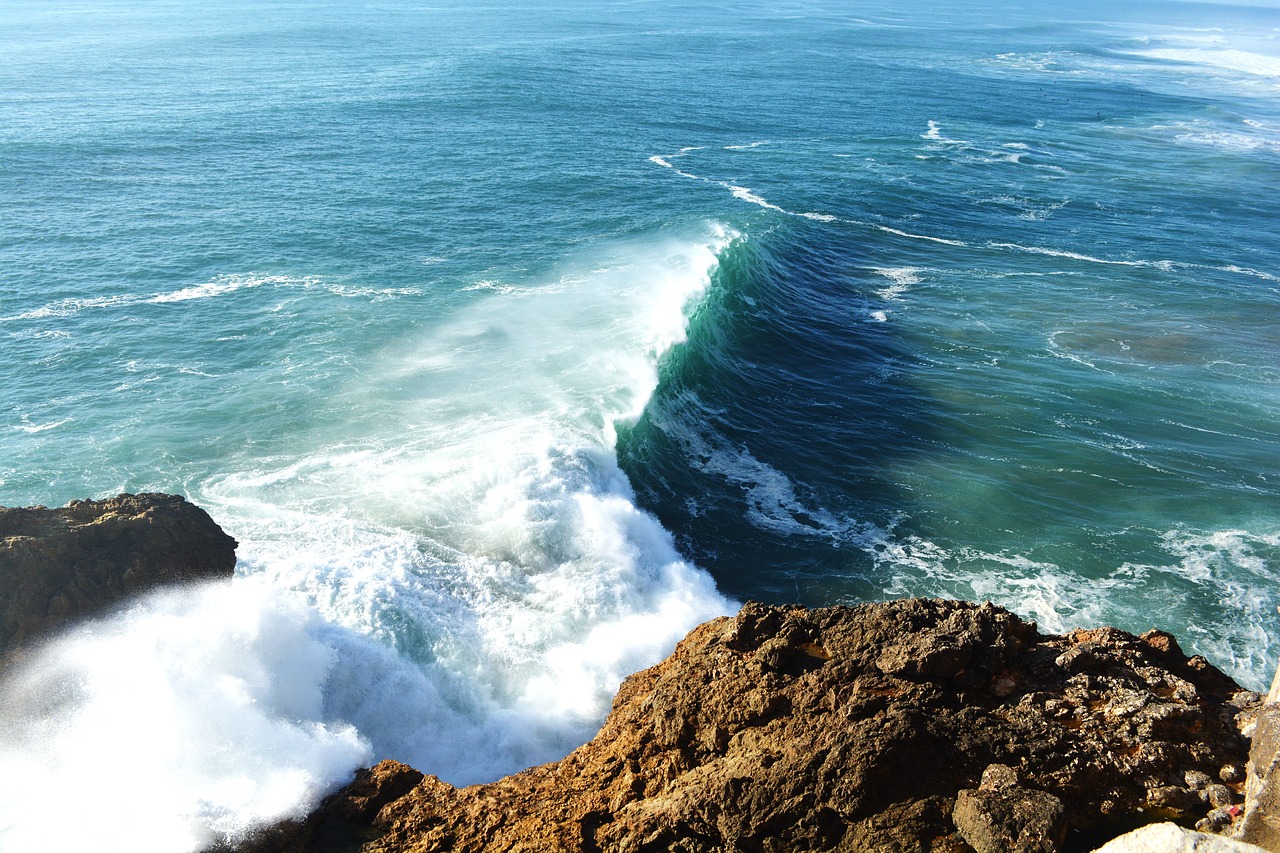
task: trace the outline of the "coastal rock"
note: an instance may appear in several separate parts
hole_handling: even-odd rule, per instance
[[[463,790],[386,761],[328,800],[306,821],[274,829],[239,847],[243,851],[557,851],[943,851],[1088,849],[1139,824],[1171,817],[1194,822],[1212,808],[1187,781],[1202,789],[1226,767],[1243,767],[1249,745],[1236,726],[1239,687],[1201,658],[1186,658],[1170,635],[1154,631],[1140,637],[1108,628],[1049,637],[1008,611],[986,604],[918,599],[814,610],[748,603],[736,617],[710,621],[691,632],[667,660],[624,681],[600,734],[565,759]],[[401,795],[369,799],[370,782]]]
[[[1046,792],[1022,788],[1018,783],[1016,771],[1004,764],[994,764],[985,769],[979,789],[962,789],[957,795],[952,815],[953,821],[963,839],[978,853],[1055,853],[1064,841],[1066,829],[1064,807],[1058,798]]]
[[[74,501],[56,510],[43,507],[0,508],[0,659],[76,620],[100,614],[126,598],[155,586],[231,576],[235,565],[235,542],[202,510],[178,496],[161,494],[125,494],[105,500]]]
[[[1266,848],[1216,835],[1189,830],[1172,823],[1161,823],[1146,826],[1114,839],[1093,853],[1267,853]]]
[[[953,821],[961,836],[977,853],[1057,853],[1065,837],[1064,809],[1060,800],[1047,792],[1012,787],[1001,791],[964,789],[958,792],[953,810]]]
[[[1280,850],[1280,670],[1278,670],[1269,691],[1253,722],[1252,744],[1247,767],[1245,790],[1246,799],[1245,814],[1237,833],[1242,840],[1273,850]]]

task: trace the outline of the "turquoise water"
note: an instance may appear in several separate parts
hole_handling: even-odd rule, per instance
[[[315,4],[104,2],[56,5],[10,0],[0,36],[0,505],[53,504],[128,490],[179,491],[204,506],[242,543],[235,582],[150,598],[57,643],[7,685],[0,744],[0,834],[5,850],[41,849],[46,805],[83,789],[84,849],[190,851],[307,807],[361,764],[392,755],[457,783],[477,782],[560,756],[593,734],[621,677],[662,657],[689,628],[750,598],[822,604],[921,594],[994,600],[1055,631],[1107,622],[1136,632],[1161,626],[1252,688],[1266,684],[1276,663],[1280,593],[1280,10],[1171,2],[1056,5],[759,3]]]

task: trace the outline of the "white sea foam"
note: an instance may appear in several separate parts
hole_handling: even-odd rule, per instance
[[[737,185],[727,181],[720,181],[683,171],[674,166],[668,159],[656,155],[648,158],[649,162],[671,169],[683,177],[716,185],[728,190],[736,198],[782,214],[823,222],[834,222],[840,220],[836,216],[818,212],[792,211],[770,202],[748,187]],[[676,156],[682,156],[686,151],[699,150],[698,148],[684,148]]]
[[[657,382],[657,359],[685,336],[687,304],[703,292],[731,232],[714,227],[696,240],[652,239],[598,247],[509,292],[484,292],[413,339],[395,341],[328,405],[351,414],[345,425],[295,435],[288,457],[241,457],[239,468],[194,485],[192,494],[240,540],[240,575],[231,583],[149,598],[126,613],[51,644],[1,695],[7,697],[0,751],[0,841],[6,852],[31,850],[50,824],[49,803],[65,802],[67,778],[87,791],[77,848],[107,851],[190,851],[308,807],[361,763],[393,756],[457,783],[478,782],[558,757],[591,737],[622,677],[661,658],[694,624],[732,610],[708,575],[681,560],[658,521],[638,510],[614,456],[614,423],[638,415]]]
[[[721,183],[721,185],[730,190],[734,197],[768,209],[783,213],[790,213],[778,206],[767,201],[746,187],[739,186],[727,183]]]
[[[880,225],[874,225],[875,229],[885,232],[912,239],[920,240],[958,247],[967,247],[969,244],[963,241],[909,232],[891,227]]]
[[[913,286],[921,282],[920,273],[924,270],[919,267],[897,267],[895,268],[871,268],[871,271],[888,279],[893,283],[889,286],[875,291],[876,295],[888,301],[896,301]]]
[[[71,416],[55,421],[44,423],[32,423],[28,416],[23,416],[23,423],[15,425],[15,429],[31,434],[48,431],[64,425],[74,420]]]
[[[1180,87],[1203,82],[1217,89],[1225,82],[1246,93],[1274,93],[1280,85],[1280,59],[1265,36],[1260,39],[1253,33],[1216,31],[1207,35],[1193,30],[1182,31],[1166,28],[1157,35],[1134,37],[1124,49],[1102,54],[1067,50],[1042,52],[1001,54],[984,63],[1007,69],[1059,76],[1083,76],[1107,81],[1136,80],[1145,86],[1173,84]]]
[[[1236,124],[1224,124],[1220,122],[1194,121],[1155,125],[1149,129],[1160,136],[1170,135],[1176,144],[1209,147],[1233,152],[1280,151],[1280,137],[1274,126],[1255,121],[1246,120]]]
[[[352,285],[334,283],[326,285],[327,292],[343,298],[366,300],[370,302],[379,302],[392,299],[417,295],[421,291],[411,287],[388,288]]]
[[[759,460],[744,448],[732,448],[721,446],[708,453],[701,466],[704,470],[715,473],[744,489],[747,505],[746,519],[754,526],[763,531],[790,536],[830,533],[840,527],[840,522],[824,510],[804,505],[796,495],[794,485],[786,475],[774,467]]]
[[[802,212],[791,211],[769,202],[748,188],[731,184],[726,182],[714,182],[730,190],[734,197],[760,206],[764,208],[788,215],[824,222],[830,222],[837,221],[837,217],[832,215],[814,212]]]
[[[1262,590],[1274,590],[1280,580],[1275,561],[1280,548],[1280,534],[1237,529],[1210,531],[1175,529],[1162,534],[1162,545],[1178,562],[1150,569],[1197,584],[1228,616],[1212,625],[1192,624],[1189,630],[1195,648],[1223,667],[1243,684],[1264,691],[1274,668],[1273,644],[1263,626],[1272,623],[1280,600]]]
[[[934,120],[928,120],[926,133],[922,134],[921,138],[932,141],[943,143],[955,143],[960,141],[946,138],[942,135],[940,124]]]
[[[70,317],[85,311],[151,304],[166,304],[206,299],[236,292],[243,289],[265,286],[307,288],[320,282],[316,277],[265,276],[247,275],[227,275],[199,284],[161,293],[145,295],[124,294],[87,298],[70,298],[58,300],[17,315],[0,317],[0,322]]]
[[[1271,78],[1280,77],[1280,56],[1271,55],[1231,48],[1159,48],[1147,50],[1136,51],[1132,55],[1153,59],[1183,63],[1238,72],[1254,76]]]
[[[127,295],[114,295],[91,298],[71,298],[59,300],[29,311],[13,316],[0,317],[0,322],[51,318],[71,316],[82,311],[135,303],[137,299]]]
[[[516,286],[488,279],[484,279],[473,284],[462,287],[461,291],[491,291],[501,294],[509,294],[514,293],[521,289]]]
[[[321,635],[324,627],[304,609],[260,583],[245,580],[150,596],[119,617],[85,625],[30,659],[6,681],[0,697],[0,827],[5,851],[51,850],[49,831],[56,826],[56,848],[143,853],[197,850],[277,816],[297,814],[369,756],[368,746],[351,726],[326,718],[322,688],[335,655]],[[65,820],[66,802],[75,802],[76,820]]]
[[[1280,535],[1242,530],[1207,531],[1172,530],[1160,535],[1157,544],[1171,556],[1170,562],[1157,565],[1122,564],[1104,576],[1086,577],[1056,564],[1007,553],[992,553],[970,548],[951,550],[915,536],[899,536],[893,529],[850,529],[850,541],[867,551],[890,577],[885,590],[886,596],[931,595],[997,603],[1036,621],[1043,630],[1058,634],[1075,628],[1114,624],[1139,632],[1154,627],[1175,630],[1186,651],[1205,655],[1243,685],[1264,690],[1274,671],[1272,644],[1262,626],[1271,622],[1280,599],[1258,591],[1276,588],[1275,555],[1280,547]],[[1216,614],[1204,622],[1206,611]]]
[[[267,282],[263,279],[229,277],[174,291],[154,296],[145,301],[160,304],[186,301],[196,299],[210,298],[236,291],[246,287],[255,287]]]
[[[1050,51],[1035,53],[1003,53],[981,64],[989,64],[1021,71],[1028,71],[1040,74],[1047,74],[1067,76],[1077,76],[1091,74],[1091,69],[1080,67],[1082,57],[1069,52]]]
[[[335,697],[374,743],[454,781],[476,781],[556,756],[590,735],[621,676],[658,656],[694,624],[729,607],[705,575],[682,562],[657,522],[637,510],[612,452],[614,420],[638,416],[657,381],[656,359],[684,336],[684,305],[705,288],[718,251],[731,236],[720,230],[702,245],[664,242],[591,256],[536,284],[478,302],[413,344],[397,343],[343,402],[355,412],[397,395],[400,404],[354,447],[335,451],[329,443],[282,468],[224,479],[212,487],[211,499],[243,522],[250,564],[276,576],[275,584],[301,589],[331,621],[384,640],[398,650],[378,679],[425,678],[406,700],[437,712],[377,711],[372,722],[363,721],[359,693]],[[380,521],[377,526],[342,517],[352,507]],[[307,506],[304,515],[271,510],[283,503]]]
[[[1065,334],[1067,330],[1057,330],[1049,334],[1046,344],[1046,349],[1052,356],[1071,361],[1101,372],[1109,372],[1097,366],[1095,362],[1085,358],[1071,349],[1062,345],[1058,340],[1059,336]]]
[[[898,268],[874,268],[874,272],[888,278],[894,282],[891,287],[877,293],[888,299],[895,299],[913,285],[920,283],[920,277],[921,267],[900,267]]]
[[[1000,142],[976,142],[944,136],[940,124],[933,120],[928,120],[928,130],[919,137],[932,143],[927,149],[938,154],[918,155],[926,160],[934,156],[942,156],[962,163],[981,164],[992,164],[1005,163],[1032,169],[1049,174],[1041,177],[1048,179],[1056,179],[1067,174],[1067,170],[1053,163],[1039,162],[1047,154],[1022,141]],[[1029,155],[1036,156],[1036,160],[1023,159]],[[1043,128],[1043,122],[1039,122],[1037,128]]]
[[[1000,242],[991,242],[986,245],[991,248],[1005,249],[1028,253],[1062,258],[1096,264],[1133,267],[1161,267],[1167,265],[1168,261],[1133,260],[1111,259],[1065,250]]]
[[[1250,276],[1273,282],[1280,282],[1280,276],[1263,271],[1249,268],[1242,267],[1232,264],[1213,268],[1221,271]]]
[[[703,425],[711,418],[698,418],[691,420],[677,419],[664,425],[664,429],[680,443],[682,454],[700,470],[718,477],[742,490],[747,504],[746,520],[759,530],[782,536],[814,536],[831,540],[839,539],[851,525],[857,525],[820,507],[806,504],[796,493],[795,486],[785,473],[754,456],[748,447],[733,444]],[[681,394],[681,408],[711,414],[710,410],[692,390]]]
[[[672,170],[677,174],[683,177],[702,181],[706,181],[709,179],[702,178],[694,174],[681,170],[668,159],[660,156],[655,155],[648,158],[648,161]],[[673,155],[677,157],[682,155],[686,150],[698,150],[696,149],[684,149],[679,154]]]

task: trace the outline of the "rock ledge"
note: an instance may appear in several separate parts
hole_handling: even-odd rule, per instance
[[[1169,818],[1191,824],[1240,801],[1248,744],[1237,726],[1259,701],[1201,658],[1185,656],[1172,636],[1155,630],[1139,637],[1109,627],[1049,637],[1010,612],[988,604],[916,599],[813,610],[748,603],[736,617],[713,620],[692,631],[667,660],[624,681],[599,736],[564,759],[487,784],[458,789],[395,761],[366,770],[304,822],[277,826],[238,848],[246,853],[317,851],[723,851],[931,851],[935,853],[1087,850],[1138,825]]]

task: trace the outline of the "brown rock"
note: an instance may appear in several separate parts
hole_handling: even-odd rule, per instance
[[[1013,786],[997,789],[962,790],[958,793],[952,815],[953,822],[966,842],[978,853],[1057,853],[1066,835],[1065,813],[1062,802],[1052,794]]]
[[[1280,669],[1278,669],[1264,704],[1256,712],[1252,735],[1252,748],[1248,759],[1245,789],[1245,812],[1239,834],[1242,840],[1272,850],[1280,850]]]
[[[1149,791],[1146,803],[1147,807],[1177,814],[1188,814],[1197,809],[1202,800],[1193,790],[1180,786],[1162,786]]]
[[[1195,791],[1171,783],[1243,763],[1248,745],[1235,727],[1234,682],[1203,662],[1192,662],[1161,634],[1142,639],[1110,628],[1048,637],[1002,608],[951,601],[906,600],[813,610],[748,603],[736,617],[715,620],[695,629],[665,662],[627,678],[599,735],[564,759],[487,784],[458,790],[429,775],[379,807],[356,787],[338,793],[304,823],[244,846],[243,851],[552,851],[891,851],[1056,850],[1066,830],[1086,831],[1097,843],[1150,819],[1153,795],[1168,812],[1194,821],[1210,810]],[[402,778],[402,766],[382,764],[372,774]],[[334,831],[350,843],[346,848],[324,846]]]
[[[983,791],[1003,791],[1018,787],[1018,779],[1016,771],[1007,765],[999,764],[992,764],[983,771],[979,788]]]
[[[178,496],[158,494],[122,495],[102,501],[75,501],[62,508],[0,508],[0,659],[77,619],[100,614],[126,598],[154,586],[231,576],[235,565],[235,540],[224,533],[206,512]]]
[[[1219,778],[1225,783],[1231,785],[1238,784],[1246,780],[1246,773],[1244,769],[1238,765],[1230,764],[1226,764],[1219,771]]]

